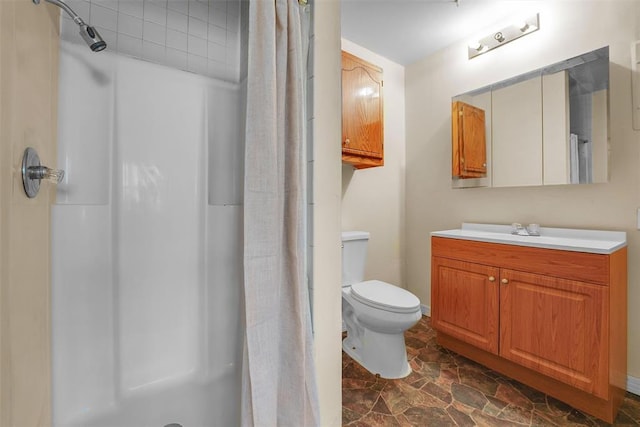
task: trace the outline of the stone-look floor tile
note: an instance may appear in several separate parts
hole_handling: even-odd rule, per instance
[[[456,423],[443,408],[425,407],[413,407],[404,411],[403,415],[412,425],[417,426],[450,427],[456,427]]]
[[[495,380],[487,376],[482,372],[463,366],[457,369],[462,383],[466,385],[474,388],[486,395],[495,396],[499,385]]]
[[[529,424],[519,424],[512,421],[503,420],[486,414],[479,410],[475,410],[471,415],[471,418],[475,421],[477,426],[482,427],[506,427],[523,426]]]
[[[373,375],[343,352],[343,425],[362,427],[412,427],[451,426],[472,427],[478,426],[497,427],[533,426],[548,427],[603,427],[608,425],[593,417],[586,415],[555,399],[441,347],[435,343],[436,334],[430,327],[428,318],[424,318],[405,334],[408,356],[413,373],[403,379],[389,380]],[[613,426],[640,426],[640,396],[628,394]]]
[[[343,406],[342,409],[342,425],[346,425],[361,418],[363,415],[349,409]]]
[[[381,396],[391,411],[395,415],[405,412],[409,408],[417,406],[426,407],[438,407],[443,408],[447,405],[440,400],[420,390],[417,390],[405,383],[398,381],[398,382],[389,382],[381,392]]]
[[[374,412],[386,415],[392,415],[391,411],[390,410],[382,397],[379,397],[372,409],[372,412]]]
[[[463,427],[471,427],[476,425],[472,418],[467,414],[457,409],[452,405],[445,409],[449,415],[455,422],[458,426]]]
[[[360,414],[365,414],[369,412],[376,402],[379,396],[379,392],[368,389],[352,389],[347,393],[343,393],[343,407],[347,408]]]
[[[627,392],[625,400],[621,408],[622,411],[635,421],[640,423],[640,396],[636,396]]]
[[[498,414],[497,418],[521,424],[530,425],[532,418],[532,410],[509,404]]]
[[[515,388],[510,384],[500,384],[494,394],[494,396],[504,402],[521,407],[528,409],[533,409],[533,403]]]
[[[422,388],[422,390],[448,404],[452,402],[452,397],[451,393],[436,384],[432,382],[427,382]]]
[[[479,391],[463,384],[453,383],[452,386],[452,392],[453,398],[457,401],[462,403],[468,406],[481,410],[485,407],[488,402],[486,396]]]
[[[508,406],[508,403],[501,400],[492,396],[487,396],[488,404],[483,408],[483,412],[489,415],[493,416],[497,416],[502,410]]]

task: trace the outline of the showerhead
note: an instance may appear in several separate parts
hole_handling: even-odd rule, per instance
[[[46,0],[46,1],[59,7],[67,13],[80,28],[80,34],[83,39],[91,49],[94,52],[99,52],[105,49],[107,45],[95,28],[88,25],[62,0]],[[41,0],[32,0],[34,4],[39,4]]]
[[[85,24],[80,26],[80,34],[84,40],[93,52],[98,52],[104,50],[107,46],[106,42],[104,41],[95,28]]]

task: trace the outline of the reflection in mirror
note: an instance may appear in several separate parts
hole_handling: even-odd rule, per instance
[[[457,188],[491,186],[495,187],[549,185],[607,182],[608,176],[608,115],[609,49],[605,47],[453,98],[452,111],[452,187]],[[453,109],[462,102],[485,111],[484,134],[486,142],[486,174],[483,178],[477,175],[460,173],[460,167],[456,168],[456,161],[460,161],[462,150],[478,150],[480,146],[467,147],[475,142],[465,137],[464,123],[460,122],[460,111]]]

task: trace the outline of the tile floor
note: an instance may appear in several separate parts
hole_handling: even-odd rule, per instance
[[[437,345],[435,341],[435,332],[429,327],[429,318],[424,317],[419,323],[405,334],[408,354],[413,371],[408,377],[398,380],[384,380],[368,372],[343,352],[343,426],[489,426],[605,426],[609,424],[584,414],[553,398],[505,377]],[[640,397],[629,393],[615,421],[615,426],[640,426]]]

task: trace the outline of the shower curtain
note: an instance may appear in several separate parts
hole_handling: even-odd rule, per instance
[[[301,7],[296,0],[250,0],[249,21],[244,206],[244,281],[246,328],[243,370],[241,416],[243,426],[314,426],[319,424],[310,311],[305,269],[305,99],[304,95],[306,58],[301,25]]]

